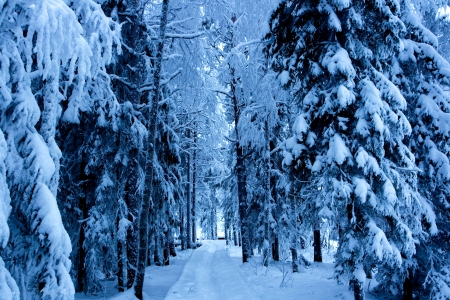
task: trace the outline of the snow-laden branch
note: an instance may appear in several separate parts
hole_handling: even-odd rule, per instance
[[[121,77],[114,74],[111,74],[109,75],[112,80],[117,80],[122,83],[133,89],[136,88],[135,85],[125,80]]]
[[[186,22],[190,20],[191,20],[195,19],[193,17],[189,17],[181,20],[171,22],[167,24],[167,27],[173,27],[175,25]]]
[[[161,80],[160,86],[163,86],[167,84],[174,78],[181,73],[183,69],[181,68],[179,68],[167,78],[163,80]],[[153,89],[153,82],[147,82],[140,86],[139,92],[144,92],[149,91]]]
[[[232,139],[229,137],[225,135],[223,135],[225,139],[233,143],[236,143],[238,141],[234,139]]]
[[[180,34],[176,33],[168,33],[164,36],[167,38],[177,38],[188,39],[192,39],[200,36],[204,34],[204,32],[197,32],[193,33]]]
[[[275,148],[269,153],[272,154],[281,149],[281,147],[283,147],[285,145],[286,141],[281,142],[276,148]]]
[[[166,85],[168,83],[174,78],[180,74],[184,70],[181,67],[179,68],[167,78],[165,78],[165,79],[161,81],[161,85]]]
[[[214,92],[220,93],[227,96],[228,97],[232,99],[233,97],[228,93],[224,91],[212,89],[211,91]]]
[[[254,44],[258,43],[262,43],[263,41],[260,39],[256,39],[246,42],[241,43],[236,46],[235,49],[238,50],[243,47],[244,47]]]

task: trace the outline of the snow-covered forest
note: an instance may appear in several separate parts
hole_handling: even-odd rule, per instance
[[[0,0],[0,299],[74,299],[78,292],[88,297],[99,295],[107,281],[116,293],[147,300],[144,282],[155,280],[145,274],[147,266],[167,266],[182,252],[198,248],[192,264],[213,253],[219,244],[202,240],[226,239],[226,244],[238,248],[242,266],[268,267],[281,261],[284,287],[287,274],[300,273],[327,255],[332,285],[342,285],[356,299],[450,299],[450,6],[443,0]],[[232,267],[217,261],[218,273]],[[241,287],[244,299],[252,292]],[[195,270],[186,264],[185,273]]]

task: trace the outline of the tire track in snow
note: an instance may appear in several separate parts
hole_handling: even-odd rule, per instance
[[[225,241],[204,241],[203,246],[195,250],[189,260],[186,264],[180,277],[176,283],[171,287],[165,299],[170,300],[187,299],[185,300],[194,299],[217,300],[221,299],[232,300],[256,300],[258,299],[250,288],[248,282],[234,262],[231,259],[225,250]]]

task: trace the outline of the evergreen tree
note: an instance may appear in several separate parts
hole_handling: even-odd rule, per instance
[[[2,131],[0,129],[0,234],[0,251],[6,247],[9,238],[10,232],[7,222],[11,211],[10,200],[10,194],[6,180],[6,167],[4,161],[6,157],[7,149],[7,145]],[[10,273],[5,267],[5,263],[0,255],[0,293],[9,299],[19,300],[20,293],[16,281],[12,278]]]
[[[413,154],[405,143],[411,132],[411,127],[405,115],[407,103],[395,82],[391,81],[389,74],[394,69],[392,58],[402,50],[405,25],[400,19],[404,2],[390,1],[371,1],[359,2],[322,0],[282,2],[271,18],[268,52],[282,84],[291,84],[296,93],[298,115],[292,128],[293,137],[286,142],[285,164],[296,166],[310,178],[310,188],[318,191],[318,197],[306,199],[312,217],[336,218],[340,223],[339,249],[336,258],[336,276],[341,280],[348,275],[356,299],[364,299],[365,264],[372,263],[378,266],[377,280],[386,284],[387,292],[397,295],[401,293],[403,283],[409,275],[410,262],[415,254],[417,241],[422,238],[426,230],[422,225],[423,218],[433,225],[426,208],[427,204],[417,188],[417,171]]]
[[[72,7],[83,28],[83,34],[91,50],[90,78],[86,81],[82,101],[74,103],[63,100],[63,118],[59,121],[56,139],[62,153],[61,164],[61,182],[58,194],[58,202],[64,222],[72,241],[72,277],[77,291],[88,293],[95,293],[102,289],[100,280],[113,277],[116,271],[115,246],[115,217],[117,209],[116,170],[114,157],[117,151],[116,136],[120,123],[120,107],[111,88],[111,81],[106,68],[113,60],[113,54],[120,54],[120,35],[119,25],[105,15],[100,5],[90,0],[71,2]]]
[[[406,6],[402,15],[402,19],[406,26],[407,33],[402,41],[404,46],[396,57],[392,59],[393,68],[390,75],[393,82],[399,86],[400,90],[408,102],[408,110],[407,117],[412,126],[412,135],[409,141],[409,147],[415,156],[417,165],[420,170],[418,174],[418,188],[423,198],[422,204],[426,214],[423,221],[432,235],[423,235],[424,240],[418,247],[414,263],[411,267],[409,279],[404,288],[408,295],[418,294],[435,299],[444,299],[448,296],[445,291],[449,289],[450,281],[448,266],[450,261],[448,256],[436,253],[447,253],[450,249],[448,230],[450,218],[448,208],[450,207],[448,182],[450,178],[449,149],[449,128],[450,98],[445,91],[450,84],[449,63],[437,53],[439,39],[419,22],[419,18],[411,8]]]
[[[81,102],[86,80],[90,77],[89,70],[91,53],[88,44],[82,36],[82,29],[73,11],[62,1],[9,1],[2,4],[1,12],[2,58],[2,88],[1,129],[4,133],[7,146],[6,168],[7,182],[11,197],[12,212],[8,221],[11,232],[10,240],[3,252],[7,259],[6,264],[19,286],[22,299],[73,299],[74,289],[69,273],[71,263],[68,257],[71,251],[70,239],[63,225],[55,197],[58,189],[60,151],[55,142],[56,123],[60,115],[59,103],[65,96],[70,96],[69,102],[74,105]],[[59,86],[64,81],[66,85]]]

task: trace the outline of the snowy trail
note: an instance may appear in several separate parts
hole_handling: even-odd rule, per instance
[[[247,299],[258,299],[255,294],[249,287],[250,285],[247,280],[238,267],[229,256],[225,249],[225,241],[203,241],[203,246],[194,251],[188,262],[187,262],[181,275],[177,282],[171,287],[165,299],[167,300],[190,299],[206,299],[210,300],[219,299],[228,299],[232,300]]]

